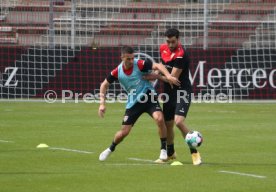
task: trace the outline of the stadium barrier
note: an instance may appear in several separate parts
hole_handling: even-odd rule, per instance
[[[79,93],[97,92],[101,82],[110,71],[120,63],[120,46],[125,45],[132,45],[138,53],[145,53],[156,61],[160,61],[158,46],[164,42],[164,31],[171,26],[179,29],[181,34],[181,41],[191,55],[190,76],[195,93],[207,93],[212,92],[228,94],[230,90],[235,100],[262,99],[276,99],[276,71],[276,6],[274,0],[261,0],[247,1],[233,0],[191,1],[175,0],[171,1],[161,0],[150,1],[146,0],[137,1],[129,0],[120,0],[116,1],[102,0],[43,1],[29,0],[7,1],[1,0],[0,5],[1,10],[0,21],[0,99],[31,99],[42,98],[47,90],[55,90],[60,98],[63,89]],[[117,83],[110,87],[109,92],[114,93],[120,93],[124,91]],[[158,83],[157,90],[161,92],[162,83]],[[146,59],[143,55],[141,59]]]

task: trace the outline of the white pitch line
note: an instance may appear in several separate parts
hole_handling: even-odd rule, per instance
[[[154,161],[152,160],[143,159],[135,158],[127,158],[130,160],[136,161],[147,162],[154,163]]]
[[[113,166],[157,166],[161,164],[152,164],[138,163],[113,163],[115,164],[107,163],[109,164],[105,163],[104,165]]]
[[[1,140],[0,141],[0,142],[5,143],[14,143],[14,141]]]
[[[53,147],[49,147],[49,149],[54,150],[58,150],[72,152],[80,153],[91,154],[95,152],[93,152],[85,151],[72,149],[64,148]]]
[[[242,173],[238,172],[226,171],[221,170],[223,171],[217,171],[221,173],[234,174],[243,176],[247,176],[252,177],[259,178],[263,179],[267,177],[265,176],[258,175],[252,174]]]

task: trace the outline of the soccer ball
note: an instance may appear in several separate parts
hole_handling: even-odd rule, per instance
[[[200,132],[196,131],[191,131],[186,135],[185,140],[186,142],[190,148],[194,148],[198,147],[202,144],[203,140],[202,134]]]

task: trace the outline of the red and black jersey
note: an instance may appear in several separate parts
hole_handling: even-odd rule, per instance
[[[180,43],[176,50],[172,52],[170,50],[167,44],[162,44],[160,47],[160,55],[163,63],[169,72],[171,72],[173,67],[180,69],[182,69],[182,73],[180,74],[179,79],[181,83],[181,86],[179,87],[174,86],[174,90],[180,89],[185,90],[191,91],[192,90],[191,83],[189,77],[189,68],[190,60],[187,52]],[[168,83],[164,83],[165,92],[167,92],[171,90],[171,88],[169,84]]]

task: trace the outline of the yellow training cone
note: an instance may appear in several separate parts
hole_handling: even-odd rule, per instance
[[[38,147],[35,148],[46,148],[50,147],[46,144],[43,143],[36,146]]]
[[[172,166],[183,165],[182,163],[178,161],[173,161],[175,162],[171,163]]]

